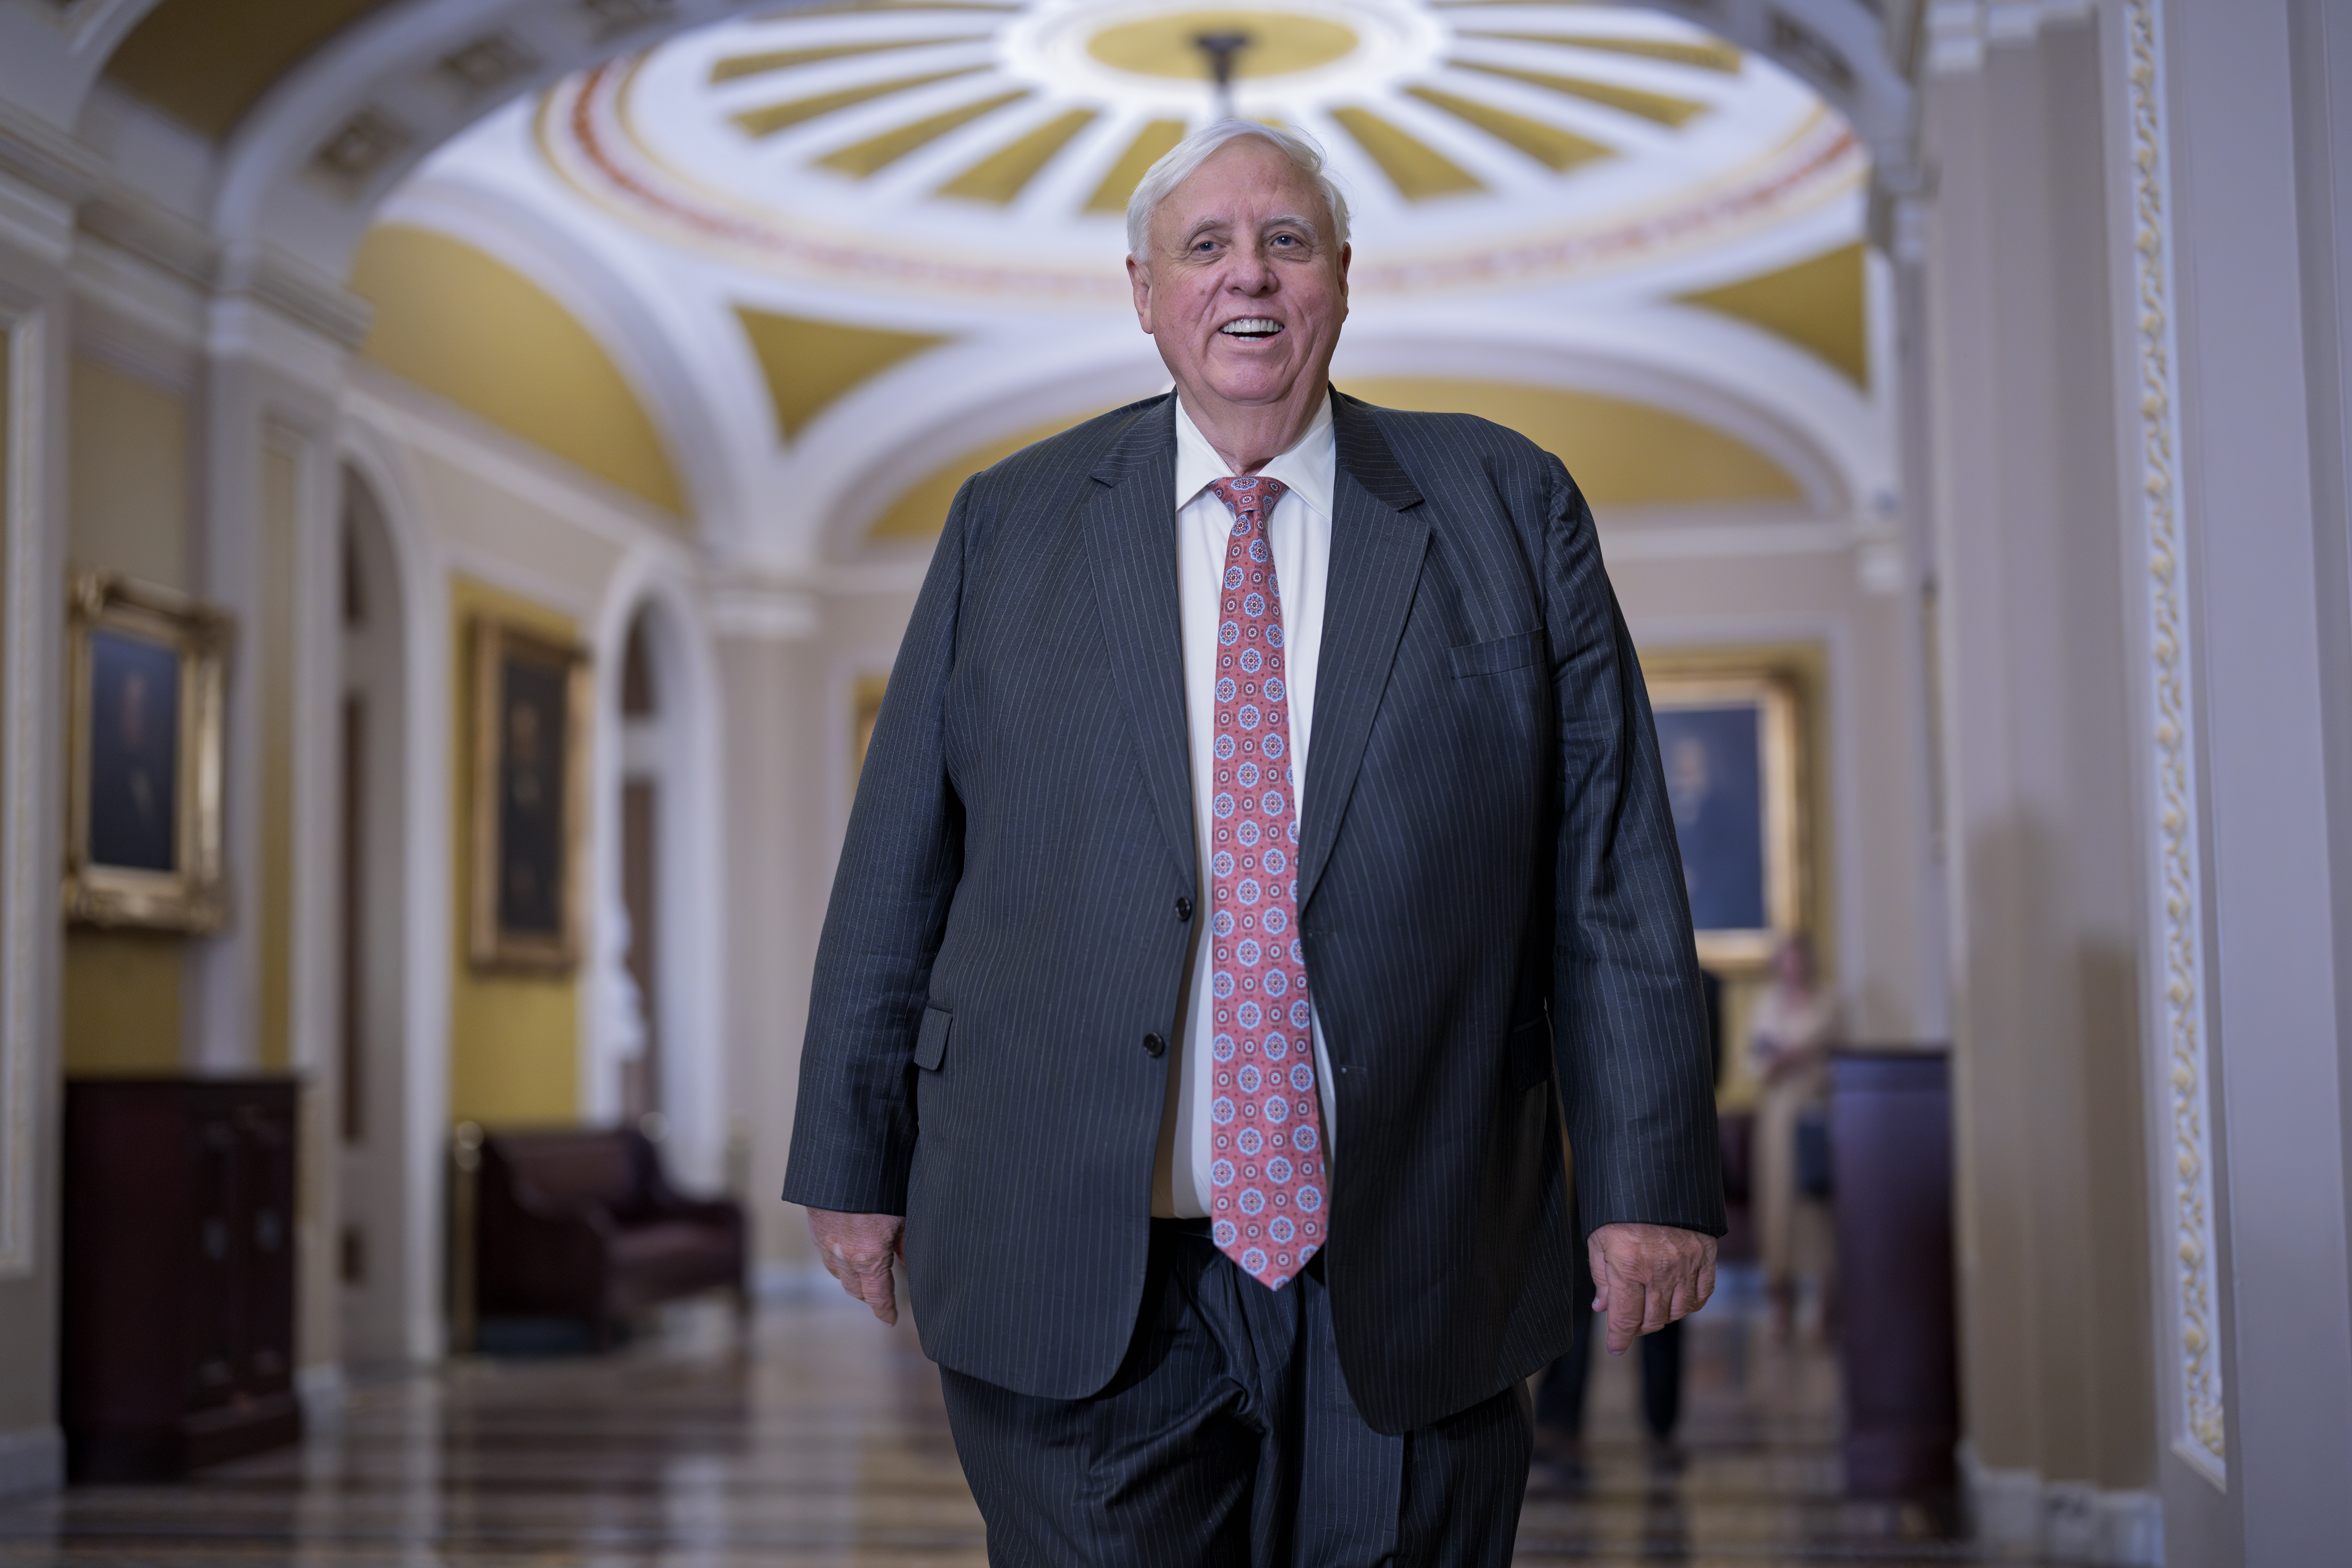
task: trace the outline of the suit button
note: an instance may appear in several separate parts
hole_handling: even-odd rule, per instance
[[[1175,916],[1180,922],[1188,922],[1192,916],[1193,907],[1191,899],[1180,897],[1175,903]]]
[[[1167,1049],[1167,1042],[1159,1033],[1150,1033],[1144,1036],[1143,1047],[1148,1055],[1155,1058],[1163,1056]]]

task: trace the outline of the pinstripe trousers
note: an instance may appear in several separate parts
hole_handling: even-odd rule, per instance
[[[1319,1259],[1280,1292],[1267,1291],[1213,1246],[1204,1221],[1154,1221],[1142,1307],[1131,1344],[1113,1382],[1089,1399],[1062,1400],[1025,1395],[942,1367],[943,1394],[957,1450],[985,1521],[992,1568],[1501,1568],[1510,1561],[1532,1447],[1531,1406],[1524,1383],[1431,1426],[1391,1437],[1372,1430],[1357,1411],[1342,1378]]]

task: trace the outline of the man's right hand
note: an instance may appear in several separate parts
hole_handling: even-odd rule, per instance
[[[844,1213],[811,1208],[807,1211],[811,1229],[825,1268],[841,1284],[845,1292],[866,1303],[881,1322],[895,1325],[898,1315],[892,1268],[893,1258],[904,1257],[904,1218],[894,1215]]]

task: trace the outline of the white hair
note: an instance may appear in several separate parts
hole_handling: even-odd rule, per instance
[[[1347,243],[1349,232],[1348,206],[1343,194],[1326,171],[1326,160],[1320,146],[1303,133],[1252,121],[1231,118],[1217,121],[1195,132],[1154,163],[1143,175],[1129,203],[1125,219],[1130,257],[1149,261],[1149,226],[1158,206],[1218,150],[1236,139],[1253,135],[1274,145],[1311,179],[1331,212],[1336,233],[1328,237],[1334,246]]]

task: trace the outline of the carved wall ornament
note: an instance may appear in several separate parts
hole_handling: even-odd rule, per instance
[[[2130,162],[2141,521],[2146,555],[2147,831],[2154,908],[2154,1066],[2168,1100],[2172,1184],[2168,1198],[2173,1244],[2165,1273],[2174,1366],[2168,1397],[2173,1449],[2218,1485],[2226,1481],[2223,1382],[2218,1350],[2209,1056],[2204,1029],[2204,943],[2201,895],[2201,819],[2197,790],[2195,710],[2187,575],[2190,568],[2180,504],[2178,359],[2170,273],[2172,253],[2163,42],[2157,0],[2125,0],[2124,16]]]

